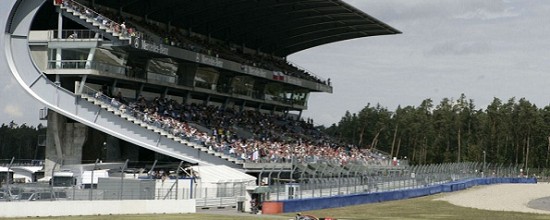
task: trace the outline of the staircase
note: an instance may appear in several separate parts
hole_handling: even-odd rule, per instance
[[[146,122],[139,118],[127,113],[127,110],[121,110],[110,103],[110,98],[104,95],[96,96],[97,92],[88,87],[81,95],[81,98],[99,107],[104,110],[122,118],[142,128],[156,133],[165,138],[177,143],[182,146],[176,147],[171,146],[167,148],[174,153],[181,154],[188,154],[189,147],[198,151],[203,152],[225,161],[226,162],[218,163],[225,165],[229,162],[234,166],[242,167],[243,161],[229,155],[227,155],[221,152],[217,152],[206,147],[202,144],[194,141],[190,138],[182,138],[181,136],[177,136],[166,130]],[[185,151],[181,151],[185,148],[187,148]]]
[[[137,32],[130,33],[127,28],[122,28],[122,24],[120,24],[112,20],[105,16],[100,14],[85,6],[77,2],[70,0],[64,0],[64,4],[55,4],[61,12],[63,16],[70,19],[87,28],[91,30],[96,30],[100,33],[106,38],[110,40],[117,45],[126,45],[130,44],[131,37],[139,35],[139,33]]]

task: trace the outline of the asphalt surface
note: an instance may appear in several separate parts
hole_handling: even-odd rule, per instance
[[[546,211],[550,211],[550,197],[545,197],[537,199],[530,201],[527,205],[528,207],[534,209],[542,210]]]

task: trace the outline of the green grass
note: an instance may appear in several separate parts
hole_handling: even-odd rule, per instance
[[[402,219],[409,220],[462,219],[473,220],[480,219],[517,220],[515,219],[527,220],[550,219],[550,215],[533,214],[525,213],[489,211],[455,206],[447,202],[434,200],[442,195],[435,195],[426,197],[396,201],[339,208],[302,212],[304,214],[310,214],[319,217],[331,217],[339,219]],[[97,216],[90,216],[43,218],[29,218],[32,219],[89,220],[126,220],[155,219],[162,220],[181,219],[185,220],[189,219],[220,220],[241,220],[264,219],[292,219],[295,213],[291,213],[274,216],[258,216],[245,214],[235,215],[219,215],[198,213],[200,214],[162,215],[141,215]]]
[[[340,219],[400,219],[415,220],[450,219],[469,219],[467,220],[484,219],[515,220],[519,219],[523,220],[534,219],[550,219],[550,215],[532,214],[527,213],[509,212],[490,211],[456,206],[444,201],[435,201],[434,199],[442,195],[435,195],[426,197],[404,200],[362,205],[342,208],[329,209],[306,212],[303,213],[313,215],[319,217],[334,217]]]

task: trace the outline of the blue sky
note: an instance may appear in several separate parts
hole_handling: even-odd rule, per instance
[[[495,97],[505,100],[514,97],[525,98],[541,107],[550,104],[550,22],[549,17],[550,1],[539,0],[346,0],[352,5],[403,32],[403,34],[362,38],[329,44],[306,50],[289,56],[290,60],[324,78],[331,78],[334,94],[315,93],[310,96],[309,108],[302,116],[315,119],[316,124],[328,125],[338,122],[346,110],[357,112],[369,103],[382,105],[393,111],[397,106],[418,105],[426,98],[432,98],[436,104],[444,97],[456,99],[463,93],[480,108],[484,108]],[[0,81],[5,83],[0,90],[0,123],[7,123],[12,120],[33,125],[46,121],[38,121],[38,109],[44,107],[21,90],[9,74],[0,74]]]

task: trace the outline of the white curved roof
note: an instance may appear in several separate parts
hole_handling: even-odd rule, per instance
[[[0,172],[8,172],[8,168],[6,167],[0,167]],[[9,172],[13,172],[12,168],[11,170],[10,168]]]
[[[247,174],[236,169],[223,165],[214,165],[212,166],[192,166],[192,169],[199,174],[200,181],[204,183],[211,183],[232,182],[244,182],[255,181],[256,179],[255,177]]]
[[[33,173],[43,170],[43,167],[41,166],[19,166],[15,167],[10,168],[16,172],[20,170],[26,171],[32,173]]]

